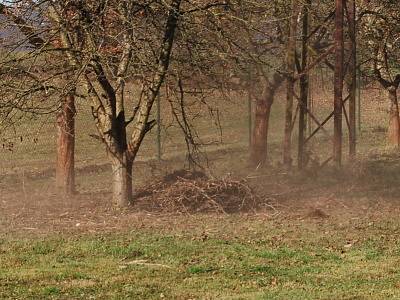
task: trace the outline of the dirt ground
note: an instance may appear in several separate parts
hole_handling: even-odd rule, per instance
[[[238,222],[243,219],[266,220],[278,223],[292,222],[327,223],[338,224],[357,221],[369,221],[391,219],[397,218],[400,213],[400,203],[398,182],[399,156],[393,153],[385,162],[380,155],[379,160],[367,160],[348,167],[339,172],[329,168],[313,173],[309,171],[290,175],[281,170],[263,170],[252,173],[243,169],[230,177],[232,182],[240,182],[249,189],[250,193],[255,197],[245,210],[234,206],[227,212],[219,209],[204,211],[165,210],[160,208],[160,195],[171,195],[182,192],[173,190],[177,182],[161,175],[150,188],[138,185],[137,197],[132,207],[125,209],[119,209],[112,205],[110,192],[106,190],[92,191],[83,191],[68,199],[59,196],[52,186],[54,178],[32,180],[20,185],[9,185],[7,189],[3,188],[0,200],[0,234],[15,235],[74,233],[123,232],[137,229],[164,230],[199,230],[205,226],[218,226],[219,222]],[[213,179],[204,179],[194,178],[191,184],[201,181],[208,182]],[[230,195],[226,196],[221,201],[231,201]],[[79,176],[92,176],[84,172]],[[158,197],[151,197],[154,192]],[[213,195],[218,198],[222,194]]]
[[[236,201],[228,212],[221,210],[196,212],[192,211],[160,209],[160,198],[168,194],[173,196],[183,194],[183,188],[167,182],[157,186],[156,182],[162,182],[167,175],[184,168],[183,155],[179,162],[171,156],[161,163],[150,161],[136,163],[135,184],[137,194],[141,195],[129,209],[116,209],[111,203],[109,165],[93,165],[90,160],[80,163],[77,172],[78,193],[74,197],[67,199],[60,197],[54,189],[54,179],[53,158],[45,152],[38,162],[45,159],[50,168],[32,168],[32,172],[21,173],[19,163],[29,168],[29,163],[37,154],[24,152],[27,156],[12,156],[4,161],[4,166],[15,161],[17,171],[0,174],[0,234],[34,234],[75,233],[135,230],[136,228],[179,229],[185,230],[191,226],[195,228],[218,223],[217,220],[235,220],[239,225],[242,218],[251,218],[276,222],[329,222],[338,224],[356,220],[392,219],[398,217],[400,210],[400,156],[398,151],[385,147],[386,101],[380,90],[371,88],[363,93],[362,130],[359,134],[359,160],[353,164],[346,163],[345,169],[339,172],[330,167],[310,166],[305,172],[285,172],[278,163],[281,159],[281,120],[279,116],[283,106],[277,103],[271,120],[271,131],[269,150],[272,164],[263,170],[251,170],[247,168],[248,160],[247,132],[237,129],[247,122],[245,117],[236,125],[235,118],[243,115],[243,105],[236,108],[242,112],[234,111],[226,116],[226,127],[233,130],[224,132],[224,141],[230,142],[213,152],[208,151],[206,173],[211,179],[229,177],[236,182],[241,182],[243,188],[250,188],[254,198],[246,209],[235,208]],[[331,91],[315,92],[314,99],[321,102],[321,120],[331,106],[326,97]],[[321,135],[312,146],[318,154],[331,150],[330,143]],[[227,195],[214,194],[212,199],[224,207],[224,201],[231,201],[232,191]],[[99,155],[99,145],[95,144],[92,148],[80,149],[95,158]],[[201,126],[208,133],[210,125],[208,121]],[[199,190],[209,183],[191,188]],[[47,140],[46,149],[51,149]],[[86,140],[78,145],[90,143]],[[154,189],[159,190],[154,197]],[[148,180],[153,183],[149,188]]]

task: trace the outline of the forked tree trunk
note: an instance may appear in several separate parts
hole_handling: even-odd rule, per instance
[[[133,161],[130,159],[128,159],[126,152],[114,156],[111,158],[112,164],[112,171],[113,183],[112,187],[113,195],[113,203],[120,207],[125,207],[131,204],[133,193],[132,177]]]
[[[93,99],[96,106],[100,103],[98,113],[96,110],[95,117],[99,132],[108,149],[108,153],[112,166],[112,180],[113,202],[120,207],[126,207],[130,205],[133,196],[132,171],[133,164],[142,142],[145,136],[151,129],[155,121],[149,121],[151,109],[159,92],[160,88],[163,83],[168,69],[174,42],[175,33],[180,15],[180,7],[182,0],[173,0],[170,7],[167,21],[157,66],[154,71],[152,83],[146,90],[143,90],[145,96],[140,102],[134,114],[134,118],[128,122],[126,122],[124,110],[124,83],[131,58],[132,52],[130,45],[130,40],[128,37],[126,43],[123,58],[118,69],[118,88],[114,89],[106,77],[100,60],[95,60],[91,63],[96,67],[96,72],[103,76],[98,76],[98,83],[105,92],[107,101],[105,99],[99,98],[97,93],[93,93]],[[131,136],[127,138],[126,125],[131,122],[134,124]],[[62,39],[67,40],[65,32]],[[89,91],[91,83],[88,82]]]
[[[272,105],[274,101],[274,97],[277,90],[282,83],[284,79],[279,74],[275,74],[271,82],[269,82],[265,88],[261,97],[256,97],[255,116],[254,120],[254,124],[251,142],[252,142],[250,153],[250,165],[253,167],[263,167],[267,161],[268,155],[268,139],[269,123]]]
[[[75,113],[76,113],[74,96],[72,95],[67,95],[62,103],[61,111],[57,114],[57,154],[56,177],[56,186],[64,195],[72,195],[75,191],[75,173],[74,168],[75,134]]]
[[[399,147],[400,145],[400,123],[399,108],[397,94],[397,90],[395,87],[391,87],[387,89],[390,103],[389,119],[388,138],[390,144]]]

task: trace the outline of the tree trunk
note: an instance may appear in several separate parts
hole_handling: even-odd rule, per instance
[[[395,87],[391,87],[389,88],[388,89],[388,94],[390,103],[389,122],[388,135],[388,139],[390,144],[398,147],[400,146],[400,123],[399,108],[397,96],[397,90]]]
[[[299,119],[298,142],[298,168],[299,170],[303,169],[304,165],[304,156],[306,144],[305,139],[307,123],[307,114],[309,98],[309,73],[303,74],[300,78],[300,96]],[[308,49],[309,21],[309,10],[311,6],[311,0],[307,0],[303,7],[303,11],[302,13],[303,17],[302,26],[302,38],[301,61],[301,73],[305,72],[308,64],[309,48]]]
[[[290,168],[292,164],[291,149],[292,149],[293,111],[293,104],[295,84],[294,74],[295,74],[296,41],[298,20],[298,12],[299,6],[297,0],[292,0],[292,14],[290,23],[288,44],[287,45],[287,79],[287,100],[286,104],[285,125],[284,137],[283,146],[283,162],[286,168]]]
[[[275,73],[271,81],[268,81],[265,86],[261,97],[255,97],[256,101],[255,112],[254,124],[252,137],[251,142],[252,143],[250,151],[250,165],[253,167],[260,167],[264,166],[267,160],[268,154],[267,149],[268,143],[268,136],[269,122],[271,110],[274,99],[275,93],[282,83],[284,79],[282,76],[277,73]]]
[[[61,111],[58,113],[56,122],[57,126],[57,154],[56,177],[56,186],[64,195],[72,195],[75,191],[75,182],[74,159],[75,137],[75,113],[76,113],[74,96],[71,94],[66,96],[62,104]]]
[[[112,187],[113,193],[113,200],[114,204],[120,207],[125,207],[131,204],[133,192],[132,178],[133,160],[128,158],[126,152],[115,155],[111,158],[112,162],[113,183]]]
[[[274,96],[273,93],[269,93],[266,98],[258,99],[256,100],[255,115],[255,122],[253,130],[252,138],[251,140],[252,144],[250,156],[250,162],[252,167],[261,167],[265,165],[267,158],[267,151],[268,133],[270,114]]]

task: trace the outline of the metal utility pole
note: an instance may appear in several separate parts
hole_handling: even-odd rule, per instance
[[[305,157],[305,151],[307,144],[317,133],[321,131],[333,140],[333,152],[332,156],[325,160],[321,165],[326,165],[331,159],[335,163],[336,167],[340,168],[342,164],[343,132],[343,119],[345,119],[347,127],[349,131],[349,152],[351,160],[355,158],[356,152],[357,109],[360,118],[360,104],[357,105],[357,52],[356,29],[356,4],[355,0],[335,0],[335,10],[325,19],[325,23],[334,19],[334,45],[324,53],[320,53],[318,57],[313,59],[311,38],[318,30],[313,30],[310,35],[309,29],[311,0],[307,0],[303,9],[303,26],[302,55],[300,63],[300,96],[298,97],[300,105],[298,163],[299,169],[304,168],[306,164]],[[312,105],[312,98],[310,95],[310,86],[309,73],[313,67],[317,66],[321,62],[334,51],[334,56],[335,62],[333,67],[334,73],[334,110],[323,121],[319,121],[313,112]],[[308,133],[308,137],[305,139],[306,129],[306,116],[316,124],[317,128]],[[334,121],[334,129],[333,138],[324,127],[333,117]],[[344,85],[345,81],[348,88],[348,95],[344,96]],[[347,100],[349,103],[349,108],[347,112],[346,106]]]
[[[344,69],[344,8],[345,0],[335,0],[335,33],[334,37],[335,43],[335,58],[334,81],[334,127],[333,150],[333,158],[334,162],[337,167],[341,167],[342,163],[342,119],[343,91]]]
[[[349,71],[349,104],[349,151],[350,159],[354,161],[356,154],[356,131],[357,121],[356,117],[357,101],[357,57],[356,34],[356,5],[355,0],[348,0],[348,20],[350,47],[350,59],[348,71]]]
[[[309,76],[308,72],[304,73],[307,67],[308,59],[308,46],[309,24],[309,9],[311,4],[311,0],[307,0],[307,3],[303,6],[302,37],[302,45],[301,68],[302,75],[300,78],[300,97],[299,120],[298,153],[298,167],[300,170],[304,168],[305,142],[305,137],[307,124],[306,119],[308,107],[309,93]]]

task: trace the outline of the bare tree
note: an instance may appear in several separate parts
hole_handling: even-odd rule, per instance
[[[48,9],[51,19],[57,27],[58,34],[71,66],[82,71],[83,84],[87,91],[93,115],[99,134],[105,145],[112,165],[113,179],[113,201],[123,207],[130,203],[132,195],[132,169],[134,161],[144,137],[154,124],[149,118],[152,107],[168,69],[176,31],[181,13],[180,9],[182,1],[175,0],[168,4],[156,3],[154,7],[149,3],[136,3],[129,1],[121,1],[117,4],[111,4],[107,2],[95,3],[84,3],[79,1],[66,4],[62,2],[49,3]],[[138,70],[143,77],[143,89],[141,93],[142,97],[136,105],[131,118],[127,121],[125,113],[126,80],[132,75],[130,67],[133,66],[135,51],[140,47],[151,46],[154,41],[156,49],[144,49],[146,55],[148,51],[154,51],[156,56],[155,62]],[[139,41],[146,36],[137,36],[144,26],[150,26],[155,14],[166,19],[161,40],[152,39],[145,45],[146,41]],[[127,126],[131,122],[133,126],[132,133],[128,138]],[[144,57],[137,57],[137,63],[152,63],[149,61],[139,61]],[[70,37],[79,34],[83,42]],[[112,22],[110,18],[115,18],[122,23]],[[146,19],[146,13],[152,14],[151,19]],[[135,24],[135,18],[143,22]],[[158,30],[158,23],[152,30]],[[109,50],[114,46],[115,52]],[[136,43],[143,42],[142,46]],[[117,31],[122,32],[120,36]]]
[[[49,55],[56,61],[65,61],[63,56],[56,52],[59,47],[58,41],[50,40],[45,27],[41,26],[42,22],[50,21],[43,17],[40,10],[35,9],[33,12],[28,9],[32,8],[27,1],[11,2],[9,6],[0,3],[0,14],[3,18],[2,23],[3,34],[10,36],[4,40],[4,59],[2,63],[4,70],[15,69],[13,70],[24,75],[21,77],[33,76],[34,71],[45,72],[49,70],[47,67],[40,70],[32,70],[33,64],[38,65],[33,58],[44,55],[38,55],[43,52],[49,51]],[[75,128],[74,124],[75,112],[75,88],[73,85],[67,90],[64,88],[71,85],[65,77],[63,81],[64,87],[60,85],[58,93],[60,101],[57,113],[57,153],[56,176],[56,184],[60,191],[67,195],[73,194],[75,190],[74,152],[75,144]],[[36,83],[29,89],[25,88],[25,92],[16,103],[12,101],[3,99],[3,105],[8,106],[8,115],[9,117],[13,110],[28,110],[32,113],[36,112],[33,106],[26,105],[27,97],[40,97],[45,85],[50,83],[40,79],[40,75],[36,77]],[[11,80],[3,85],[3,89],[8,90],[17,84],[25,84],[24,78],[18,81],[17,75],[13,71]],[[64,77],[68,76],[68,70],[58,64],[59,68],[56,72],[60,75],[65,72]],[[28,64],[30,69],[28,70],[21,69],[21,64]],[[49,80],[54,83],[58,76],[52,72],[54,77]],[[44,97],[49,97],[47,88]],[[12,37],[15,33],[19,38]],[[27,51],[26,56],[21,54]],[[17,64],[13,63],[16,57]],[[39,89],[38,86],[43,85]],[[52,108],[49,112],[53,112]],[[14,83],[10,84],[12,80]]]
[[[283,162],[286,167],[290,168],[292,164],[291,152],[292,136],[293,126],[294,128],[293,119],[293,104],[294,100],[295,80],[295,72],[296,64],[295,60],[296,56],[297,28],[299,22],[298,18],[300,6],[297,0],[292,0],[292,5],[290,22],[289,35],[287,45],[287,56],[286,60],[287,68],[287,92],[285,122],[285,127],[283,147]]]
[[[270,115],[276,92],[285,80],[284,71],[284,48],[286,36],[286,22],[281,22],[287,18],[283,17],[288,11],[287,5],[280,1],[265,2],[243,1],[231,1],[232,12],[228,20],[228,25],[223,28],[224,40],[229,44],[227,55],[232,70],[243,78],[251,78],[250,91],[252,98],[255,99],[254,126],[252,132],[250,152],[250,164],[254,167],[260,167],[265,165],[267,160],[267,153],[269,123]]]
[[[398,89],[400,85],[399,60],[400,62],[400,29],[399,25],[400,17],[400,10],[398,4],[391,1],[372,1],[363,4],[361,14],[360,35],[361,48],[365,61],[372,61],[372,72],[377,80],[387,93],[390,107],[389,110],[389,116],[388,137],[389,143],[396,146],[400,146],[400,122],[398,98]]]

